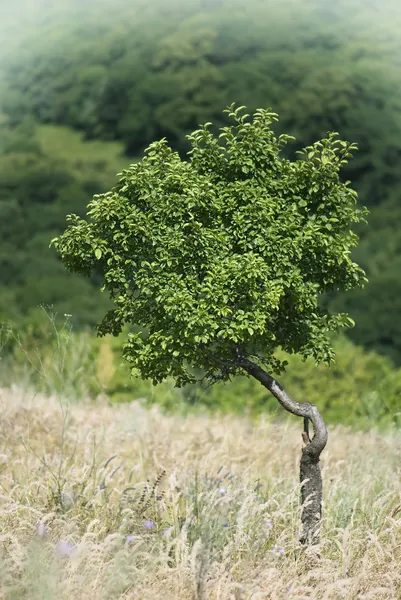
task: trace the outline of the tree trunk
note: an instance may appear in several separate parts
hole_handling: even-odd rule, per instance
[[[269,390],[286,410],[293,414],[304,418],[304,431],[302,435],[305,445],[302,451],[300,470],[302,513],[301,517],[303,528],[301,542],[309,545],[320,543],[320,525],[322,513],[322,480],[319,459],[320,455],[327,443],[328,435],[323,419],[316,406],[307,402],[299,403],[291,400],[278,382],[258,365],[245,358],[240,358],[240,365],[248,374],[253,376],[265,387]],[[314,431],[314,437],[310,440],[308,425],[311,420]]]

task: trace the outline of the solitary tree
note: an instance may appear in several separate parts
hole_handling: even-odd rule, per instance
[[[233,124],[222,128],[217,136],[211,132],[209,122],[187,137],[192,147],[185,161],[162,140],[150,145],[144,158],[120,174],[118,184],[110,192],[95,196],[89,206],[88,221],[69,214],[67,230],[52,242],[69,270],[83,274],[100,273],[115,307],[107,313],[98,328],[100,334],[119,334],[126,323],[138,326],[125,345],[122,353],[132,365],[132,373],[157,383],[171,376],[178,387],[196,380],[197,371],[212,384],[241,374],[255,378],[264,385],[287,411],[304,419],[304,443],[301,462],[303,542],[318,542],[323,487],[318,459],[327,442],[326,427],[316,405],[292,401],[272,374],[280,374],[287,364],[274,356],[277,348],[328,363],[335,357],[330,342],[330,332],[353,325],[347,314],[330,314],[318,305],[319,295],[340,288],[351,289],[365,282],[364,271],[350,259],[350,249],[357,244],[357,237],[349,227],[363,218],[364,212],[356,207],[356,192],[338,178],[340,169],[347,161],[356,145],[338,140],[335,132],[301,151],[299,159],[292,161],[280,155],[290,136],[275,136],[271,127],[278,115],[259,108],[251,118],[233,105],[227,111]],[[314,436],[309,438],[308,421],[313,424]]]

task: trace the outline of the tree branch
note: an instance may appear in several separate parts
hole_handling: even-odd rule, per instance
[[[311,421],[314,429],[314,437],[304,450],[308,452],[311,456],[318,458],[326,445],[328,437],[327,430],[322,417],[316,406],[307,402],[299,403],[292,400],[277,381],[257,364],[244,357],[238,357],[238,364],[248,373],[257,379],[263,386],[267,388],[283,407],[290,413]],[[304,429],[309,439],[309,434],[306,428]]]

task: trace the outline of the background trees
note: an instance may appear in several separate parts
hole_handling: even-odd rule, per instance
[[[90,285],[63,299],[49,293],[50,285],[38,295],[43,266],[54,260],[52,275],[59,283],[50,289],[64,290],[66,294],[73,288],[55,260],[49,258],[46,240],[59,233],[64,214],[71,210],[80,213],[74,202],[86,204],[94,193],[109,188],[120,165],[115,166],[116,147],[105,144],[118,139],[129,160],[136,160],[151,141],[166,136],[170,145],[183,155],[188,148],[185,135],[201,122],[212,120],[216,125],[225,125],[220,109],[234,99],[254,110],[257,106],[272,106],[282,116],[276,132],[287,131],[296,136],[299,144],[289,149],[289,157],[297,148],[325,135],[330,130],[338,130],[344,138],[357,141],[360,150],[345,173],[360,194],[360,201],[371,209],[369,227],[358,231],[362,239],[354,258],[369,273],[370,285],[363,292],[329,295],[327,301],[334,310],[349,309],[358,326],[348,332],[353,340],[401,362],[401,333],[397,289],[399,288],[400,233],[397,226],[399,209],[401,116],[399,13],[397,2],[248,1],[246,11],[239,0],[182,2],[38,2],[14,13],[2,7],[2,38],[6,41],[0,50],[0,81],[2,122],[1,146],[11,137],[19,140],[18,154],[29,154],[29,168],[20,156],[17,164],[14,150],[2,149],[3,178],[1,209],[3,230],[14,233],[0,237],[0,253],[8,259],[2,263],[0,275],[8,288],[3,290],[3,318],[8,318],[11,305],[15,313],[25,312],[39,302],[53,304],[58,312],[72,313],[76,324],[92,323],[92,311],[81,306],[93,306]],[[24,208],[24,226],[20,222],[16,231],[15,198],[26,198],[26,204],[43,207],[42,211]],[[66,130],[78,131],[83,136],[80,150]],[[33,134],[20,128],[30,119]],[[95,150],[86,140],[99,140]],[[81,168],[71,156],[80,155]],[[38,176],[49,183],[38,184]],[[59,192],[48,192],[56,184]],[[44,148],[44,138],[52,141]]]
[[[62,127],[38,126],[28,118],[13,128],[4,124],[0,129],[1,143],[0,150],[0,268],[2,285],[0,293],[0,314],[3,319],[19,320],[21,315],[30,313],[40,304],[51,305],[59,314],[70,313],[79,297],[83,304],[75,316],[75,324],[81,326],[94,324],[107,304],[101,294],[96,294],[91,284],[72,276],[67,278],[61,265],[54,253],[48,252],[49,240],[63,228],[65,210],[83,214],[85,204],[91,196],[111,183],[122,162],[120,157],[121,146],[117,144],[82,143],[80,134]]]

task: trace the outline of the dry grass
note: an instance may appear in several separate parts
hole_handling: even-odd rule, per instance
[[[324,540],[320,548],[304,551],[298,543],[299,514],[297,473],[301,446],[300,423],[278,424],[250,421],[233,417],[165,417],[158,410],[146,411],[137,404],[109,407],[105,402],[67,407],[56,398],[33,397],[16,390],[0,390],[1,418],[0,447],[0,599],[93,599],[233,600],[262,599],[380,600],[401,598],[401,434],[354,434],[341,428],[331,429],[329,444],[322,461],[325,480]]]

